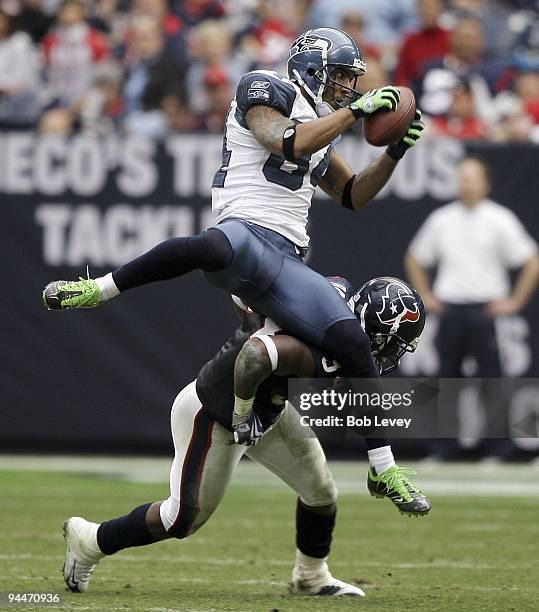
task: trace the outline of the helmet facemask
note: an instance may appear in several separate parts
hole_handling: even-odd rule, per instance
[[[328,65],[313,76],[320,82],[324,84],[323,96],[331,90],[331,102],[337,107],[343,108],[350,104],[361,96],[360,92],[356,90],[357,80],[365,71],[353,70],[348,66],[343,66],[336,64],[334,65]],[[338,72],[343,70],[351,72],[355,75],[352,86],[346,86],[336,81],[335,77]],[[340,101],[335,98],[335,88],[338,86],[344,95],[344,100]]]
[[[416,350],[419,338],[414,339],[411,343],[405,340],[396,334],[386,334],[378,333],[375,337],[371,338],[371,352],[380,374],[384,375],[396,369],[400,365],[400,360],[405,353],[412,353]]]
[[[361,68],[353,68],[347,65],[331,64],[332,65],[325,64],[322,68],[315,73],[313,68],[309,74],[316,81],[319,86],[316,93],[312,92],[298,74],[296,78],[313,101],[318,115],[323,116],[332,112],[338,108],[344,108],[360,97],[361,93],[355,89],[357,83],[357,79],[366,72],[366,66]],[[355,73],[355,76],[352,87],[347,86],[337,82],[334,77],[339,70],[344,70]],[[335,88],[337,85],[344,94],[344,98],[341,102],[335,98]],[[331,96],[329,100],[324,97],[331,90]]]

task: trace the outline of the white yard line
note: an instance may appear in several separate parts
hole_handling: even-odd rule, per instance
[[[485,465],[478,463],[434,464],[417,462],[410,464],[417,472],[416,482],[431,495],[471,496],[512,496],[539,497],[539,472],[537,463],[517,464]],[[121,457],[10,455],[0,455],[0,471],[43,471],[94,475],[115,480],[146,483],[168,483],[170,458],[150,457]],[[366,495],[365,478],[367,467],[366,462],[330,462],[330,467],[336,479],[339,490],[343,493],[353,493]],[[242,460],[233,477],[232,484],[243,486],[285,487],[280,480],[262,467],[252,462]],[[62,490],[62,497],[67,496],[66,492]]]

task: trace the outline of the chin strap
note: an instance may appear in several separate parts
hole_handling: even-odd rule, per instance
[[[317,115],[321,117],[328,115],[335,111],[327,102],[323,101],[322,97],[327,84],[328,77],[327,68],[328,43],[324,40],[320,39],[319,42],[321,50],[322,60],[322,72],[324,77],[321,81],[320,85],[316,94],[308,87],[298,71],[294,68],[293,73],[298,83],[306,92],[313,101]]]
[[[330,114],[335,111],[328,103],[323,100],[321,96],[326,86],[324,83],[321,83],[318,93],[316,96],[307,85],[297,70],[294,68],[293,73],[298,84],[308,95],[314,103],[316,114],[317,112],[318,117],[322,117]]]
[[[317,104],[315,109],[318,116],[319,117],[323,117],[335,112],[334,110],[329,103],[323,101],[319,104]],[[340,139],[340,135],[338,138]]]

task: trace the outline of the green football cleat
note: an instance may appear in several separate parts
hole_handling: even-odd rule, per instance
[[[89,308],[98,306],[100,303],[100,290],[95,280],[88,278],[79,277],[79,281],[68,281],[60,280],[49,283],[45,288],[42,294],[43,303],[48,310],[64,310],[74,308]]]
[[[431,510],[431,503],[420,490],[408,477],[415,474],[415,471],[395,465],[383,471],[380,475],[376,475],[374,468],[370,467],[368,472],[367,485],[370,495],[379,498],[388,497],[395,505],[399,509],[400,513],[405,515],[424,516]]]

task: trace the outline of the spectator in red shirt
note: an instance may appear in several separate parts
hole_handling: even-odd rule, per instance
[[[88,90],[92,83],[93,66],[108,55],[107,41],[103,34],[89,26],[85,21],[85,9],[83,3],[78,0],[64,0],[57,15],[57,24],[53,31],[43,40],[43,52],[48,71],[50,90],[51,96],[59,106],[69,107],[78,101]]]
[[[448,52],[450,44],[450,32],[440,27],[438,22],[444,8],[442,0],[418,0],[418,10],[422,23],[421,29],[406,36],[401,49],[394,79],[396,84],[406,86],[416,90],[418,83],[422,76],[425,63],[442,57]]]
[[[462,140],[483,140],[487,135],[487,125],[476,113],[476,105],[472,88],[468,82],[459,82],[453,91],[452,101],[446,117],[434,117],[429,125],[429,132],[434,135],[447,136]]]

